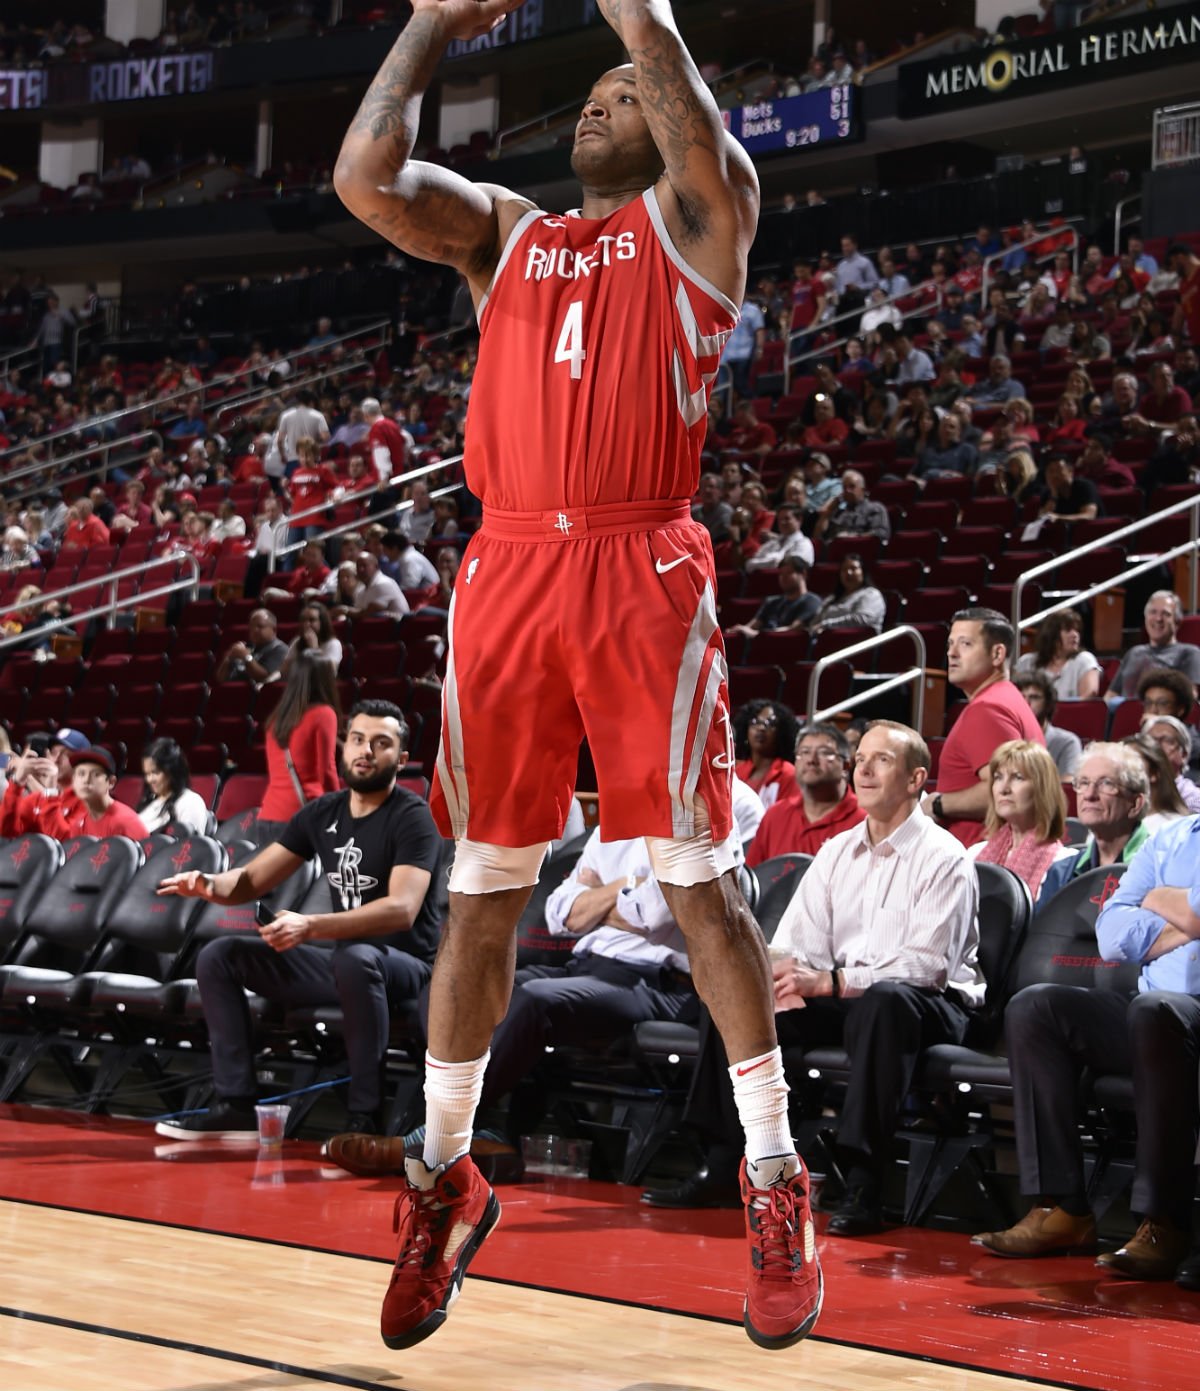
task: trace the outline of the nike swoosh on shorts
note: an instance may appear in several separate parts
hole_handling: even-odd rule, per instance
[[[656,569],[659,574],[664,574],[675,568],[691,558],[690,555],[686,555],[666,564],[660,559],[656,560]]]

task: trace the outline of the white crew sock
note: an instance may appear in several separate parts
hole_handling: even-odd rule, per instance
[[[479,1103],[485,1071],[490,1057],[490,1050],[478,1059],[455,1063],[440,1062],[427,1052],[424,1091],[426,1103],[426,1131],[423,1148],[423,1161],[430,1169],[449,1165],[469,1151],[472,1136],[474,1115]]]
[[[789,1089],[784,1077],[780,1047],[776,1047],[772,1052],[732,1064],[729,1070],[739,1117],[745,1133],[747,1159],[754,1164],[768,1158],[795,1155],[795,1148],[788,1126],[787,1099]]]

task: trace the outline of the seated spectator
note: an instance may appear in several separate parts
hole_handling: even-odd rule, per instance
[[[85,549],[93,545],[108,545],[110,540],[109,528],[94,513],[93,504],[89,498],[79,498],[68,510],[66,527],[61,545],[62,549]]]
[[[359,585],[355,593],[354,608],[356,612],[386,615],[395,618],[400,618],[410,611],[410,607],[399,585],[382,572],[378,558],[368,552],[363,552],[357,558],[356,565]]]
[[[1111,441],[1101,434],[1095,434],[1085,438],[1083,450],[1075,459],[1076,476],[1100,488],[1122,488],[1136,486],[1136,478],[1130,465],[1113,458],[1110,453]]]
[[[1193,406],[1190,395],[1181,387],[1175,385],[1173,368],[1168,362],[1157,361],[1151,364],[1148,374],[1149,390],[1140,398],[1136,415],[1127,418],[1126,425],[1131,432],[1143,434],[1163,430],[1179,422],[1181,418],[1192,414]]]
[[[1196,479],[1200,468],[1200,432],[1195,415],[1181,417],[1173,432],[1163,435],[1157,450],[1148,461],[1138,481],[1147,498],[1151,498],[1158,486],[1190,483]]]
[[[436,586],[439,581],[438,572],[430,560],[400,530],[386,531],[381,540],[380,564],[385,573],[396,581],[404,591],[417,591]]]
[[[841,493],[841,485],[840,478],[832,476],[832,465],[828,456],[821,452],[813,452],[804,465],[804,469],[808,508],[811,513],[818,513],[829,502],[839,497]]]
[[[248,621],[247,640],[233,643],[222,656],[215,674],[216,681],[241,680],[260,685],[276,677],[280,671],[287,654],[287,646],[277,637],[277,621],[275,615],[264,607],[253,612]]]
[[[409,485],[408,496],[414,505],[400,513],[396,522],[396,529],[405,535],[414,545],[423,545],[433,531],[435,520],[435,506],[430,496],[430,490],[424,479],[416,479]]]
[[[1017,397],[1006,403],[1003,408],[1003,415],[1010,422],[1012,429],[1012,437],[1020,448],[1039,443],[1040,433],[1035,423],[1034,409],[1031,403],[1023,398]]]
[[[692,518],[706,528],[714,545],[728,539],[729,529],[733,508],[725,500],[720,474],[706,473],[700,478],[697,504],[692,507]]]
[[[192,556],[203,564],[215,557],[219,549],[219,544],[210,537],[211,514],[189,511],[183,518],[179,535],[172,541],[172,550],[178,553],[185,553]]]
[[[899,364],[895,380],[901,384],[932,381],[937,374],[932,362],[927,353],[915,347],[907,333],[901,332],[895,337],[895,349]]]
[[[1048,752],[1054,761],[1061,782],[1068,783],[1072,781],[1083,753],[1082,742],[1074,732],[1056,727],[1053,723],[1053,717],[1058,704],[1054,685],[1043,671],[1029,670],[1014,675],[1014,683],[1029,705],[1042,730]]]
[[[786,504],[776,509],[774,532],[768,532],[759,547],[746,561],[746,569],[751,570],[777,568],[787,557],[802,560],[809,569],[815,560],[813,542],[801,531],[803,513],[799,508]]]
[[[134,479],[125,484],[122,503],[117,507],[109,527],[110,533],[116,538],[137,526],[146,526],[152,523],[152,511],[144,500],[146,490],[144,482]]]
[[[1194,814],[1200,813],[1200,787],[1187,776],[1187,768],[1192,750],[1192,731],[1180,720],[1170,715],[1147,714],[1143,719],[1142,734],[1157,743],[1170,764],[1175,777],[1175,786],[1189,813]]]
[[[820,513],[814,531],[815,538],[831,539],[838,536],[874,535],[882,542],[887,542],[891,534],[890,518],[884,505],[869,500],[863,475],[855,469],[847,469],[841,475],[842,493],[833,504],[827,503]]]
[[[209,529],[209,537],[219,545],[228,540],[241,540],[245,538],[247,529],[245,520],[239,513],[236,506],[229,497],[219,502],[217,516]]]
[[[1066,456],[1056,456],[1047,464],[1045,476],[1048,495],[1038,514],[1050,520],[1069,522],[1094,519],[1100,511],[1099,492],[1088,479],[1077,477],[1074,461]]]
[[[916,478],[922,485],[932,478],[951,476],[971,476],[976,468],[979,456],[974,446],[964,443],[961,438],[961,425],[958,417],[948,412],[938,420],[936,437],[917,451],[917,463],[910,476]]]
[[[982,837],[982,824],[991,805],[989,763],[997,747],[1015,738],[1044,743],[1041,727],[1020,692],[1009,679],[1010,656],[1015,646],[1015,631],[1001,613],[987,608],[971,607],[954,614],[947,647],[947,679],[967,696],[967,704],[947,735],[940,759],[937,795],[925,798],[924,810],[968,846]]]
[[[871,391],[856,414],[852,426],[854,442],[888,439],[888,426],[894,408],[893,399],[886,393],[879,391]]]
[[[842,560],[839,570],[839,579],[832,595],[823,602],[811,624],[810,632],[815,635],[829,628],[861,628],[877,633],[881,631],[886,615],[886,605],[882,594],[872,583],[862,558],[858,553],[848,553]]]
[[[1043,356],[1052,351],[1064,351],[1071,345],[1073,334],[1073,327],[1070,304],[1061,299],[1054,307],[1053,316],[1050,323],[1042,334],[1038,344],[1038,350]]]
[[[332,890],[332,913],[313,916],[283,911],[255,933],[231,933],[207,943],[199,955],[196,971],[210,1037],[216,1101],[205,1113],[157,1126],[158,1133],[186,1141],[256,1134],[255,1105],[258,1093],[252,1023],[245,999],[248,989],[285,1008],[294,1003],[339,1005],[343,1009],[349,1070],[348,1129],[377,1134],[382,1128],[382,1087],[392,1005],[415,1001],[430,977],[439,927],[430,885],[441,856],[441,842],[424,799],[397,786],[396,776],[406,760],[408,731],[401,711],[386,701],[363,701],[352,710],[341,768],[348,790],[327,793],[299,809],[276,839],[245,865],[215,876],[192,871],[165,878],[159,892],[233,905],[258,901],[315,855]],[[327,663],[315,663],[311,669],[328,671]]]
[[[990,358],[988,379],[986,383],[979,384],[974,387],[967,398],[973,406],[1001,404],[1013,399],[1026,397],[1026,393],[1021,384],[1013,379],[1011,375],[1012,366],[1010,358],[1002,354],[995,354]]]
[[[3,539],[3,548],[0,552],[0,572],[41,566],[42,560],[36,549],[31,545],[27,534],[19,525],[6,528]]]
[[[855,758],[855,787],[866,821],[824,842],[798,886],[773,938],[776,1022],[782,1045],[843,1044],[852,1063],[836,1142],[847,1185],[829,1228],[847,1236],[872,1233],[882,1228],[881,1185],[891,1155],[894,1130],[922,1048],[935,1042],[960,1043],[985,990],[978,962],[978,880],[962,847],[920,813],[920,798],[931,760],[923,738],[904,726],[877,720],[864,735]],[[731,1199],[737,1154],[729,1137],[738,1135],[727,1061],[707,1014],[703,1013],[698,1057],[684,1121],[703,1135],[707,1166],[679,1187],[646,1195],[652,1205],[678,1207],[718,1205]],[[889,866],[886,892],[875,885],[885,859]]]
[[[736,751],[748,755],[740,758],[735,767],[737,778],[748,785],[759,797],[764,807],[769,808],[779,799],[793,795],[795,788],[795,772],[794,757],[798,734],[797,720],[790,708],[778,702],[767,700],[754,700],[741,707],[734,715],[733,728]]]
[[[1128,434],[1130,425],[1138,420],[1138,386],[1136,377],[1130,372],[1120,372],[1113,377],[1110,391],[1101,398],[1098,406],[1093,404],[1089,411],[1088,434],[1102,434],[1112,438],[1123,437]]]
[[[820,608],[820,599],[807,590],[808,563],[799,555],[790,555],[783,558],[779,567],[779,594],[767,597],[752,618],[743,624],[734,625],[727,629],[727,637],[736,636],[750,637],[760,632],[796,631],[805,629]]]
[[[8,770],[10,789],[24,787],[34,794],[9,805],[6,792],[5,818],[14,836],[33,831],[63,842],[85,834],[100,837],[123,836],[141,843],[149,833],[135,810],[114,800],[111,793],[116,782],[116,766],[110,751],[96,745],[68,750],[65,755],[71,774],[69,789],[60,784],[57,760],[30,751],[22,752]]]
[[[966,394],[967,388],[961,377],[961,369],[964,364],[963,355],[957,350],[949,350],[939,363],[937,378],[928,390],[928,400],[936,410],[946,410],[960,398]]]
[[[803,445],[808,448],[821,450],[844,443],[849,434],[849,425],[837,416],[832,399],[824,395],[818,395],[814,405],[814,424],[806,428],[803,437]]]
[[[1081,647],[1083,619],[1077,611],[1068,609],[1050,615],[1039,625],[1035,650],[1019,657],[1014,669],[1017,674],[1041,672],[1053,683],[1058,698],[1064,700],[1088,699],[1098,695],[1102,668],[1095,655]]]
[[[888,291],[881,285],[877,285],[868,292],[865,310],[859,324],[859,332],[869,344],[878,340],[878,331],[881,325],[888,324],[898,329],[903,322],[900,312],[888,297]]]
[[[1110,1275],[1149,1280],[1172,1280],[1191,1246],[1197,1113],[1197,1059],[1200,1043],[1200,974],[1193,944],[1200,931],[1193,904],[1200,861],[1191,822],[1169,828],[1137,853],[1097,917],[1096,936],[1102,958],[1140,966],[1137,988],[1127,991],[1043,983],[1024,988],[1008,1004],[1004,1024],[1014,1095],[1015,1122],[1021,1189],[1036,1204],[1014,1228],[975,1236],[974,1243],[1002,1256],[1030,1257],[1095,1252],[1096,1225],[1088,1204],[1080,1123],[1081,1075],[1084,1069],[1132,1077],[1137,1137],[1131,1208],[1142,1218],[1135,1236],[1117,1251],[1100,1255],[1098,1264]]]
[[[1122,743],[1133,750],[1143,760],[1149,783],[1149,797],[1144,819],[1148,835],[1153,836],[1170,823],[1188,815],[1188,808],[1176,786],[1174,769],[1162,748],[1146,734],[1140,733],[1126,736]]]
[[[820,362],[814,372],[817,384],[815,390],[806,398],[800,418],[805,427],[816,424],[816,407],[820,398],[824,397],[833,400],[836,416],[850,424],[856,416],[860,402],[857,392],[850,389],[839,380],[828,362]]]
[[[291,597],[303,597],[320,592],[330,574],[330,566],[326,563],[323,540],[315,539],[307,540],[299,551],[295,567],[284,575],[282,586],[274,585],[264,588],[261,593],[262,601],[269,604]]]
[[[298,635],[289,646],[281,672],[281,678],[286,684],[292,664],[302,655],[325,661],[331,667],[335,677],[341,664],[343,656],[343,645],[335,634],[329,612],[325,605],[315,599],[310,599],[300,613]]]
[[[728,438],[728,446],[742,453],[752,453],[764,456],[775,448],[777,439],[775,430],[768,424],[758,419],[754,402],[750,399],[741,399],[734,409],[732,425]]]
[[[826,723],[808,726],[801,733],[796,751],[796,792],[767,808],[745,858],[752,868],[778,855],[794,853],[814,854],[827,839],[860,823],[867,814],[859,808],[854,792],[849,788],[849,744],[836,725]]]
[[[1067,882],[1093,868],[1129,862],[1150,836],[1144,822],[1150,791],[1145,761],[1123,744],[1094,741],[1085,750],[1075,776],[1076,817],[1088,831],[1087,841],[1074,859],[1055,862],[1047,873],[1038,906],[1039,912]]]
[[[166,832],[175,835],[205,835],[208,826],[209,810],[201,797],[190,788],[190,774],[186,758],[177,742],[169,738],[157,738],[147,745],[142,756],[143,788],[136,810],[147,833]]]
[[[1136,693],[1142,678],[1148,669],[1165,667],[1182,672],[1195,688],[1200,680],[1200,649],[1190,643],[1177,642],[1176,636],[1183,614],[1182,600],[1172,590],[1159,590],[1150,596],[1144,608],[1144,625],[1150,641],[1144,644],[1137,644],[1126,651],[1106,693],[1106,699],[1114,702]]]
[[[1055,860],[1071,854],[1062,843],[1068,809],[1054,760],[1043,745],[1015,739],[999,746],[989,763],[991,801],[984,823],[985,839],[972,845],[967,852],[975,860],[1007,867],[1028,885],[1032,898],[1037,901],[1046,873]]]
[[[1076,362],[1088,364],[1112,357],[1111,343],[1108,337],[1098,331],[1095,325],[1086,319],[1077,319],[1073,322],[1068,350],[1071,358]]]

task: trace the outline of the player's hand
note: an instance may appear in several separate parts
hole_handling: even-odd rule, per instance
[[[447,38],[472,39],[491,32],[511,13],[522,6],[525,0],[411,0],[414,15],[426,12],[434,13],[445,28]]]
[[[201,898],[211,902],[213,898],[213,887],[212,876],[196,870],[168,877],[161,882],[156,892],[158,896],[178,896],[190,898]]]
[[[259,927],[259,935],[277,952],[283,952],[306,941],[311,933],[311,918],[291,911],[285,911],[276,915],[270,923]]]

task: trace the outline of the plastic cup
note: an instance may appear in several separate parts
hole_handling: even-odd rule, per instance
[[[532,1174],[551,1175],[556,1174],[557,1153],[562,1142],[559,1137],[552,1135],[537,1134],[521,1137],[521,1151],[526,1173]]]
[[[261,1104],[256,1106],[259,1145],[264,1148],[279,1149],[282,1145],[291,1106],[284,1104]]]
[[[592,1146],[592,1141],[577,1139],[563,1139],[558,1142],[555,1172],[563,1176],[582,1179],[589,1177]]]

